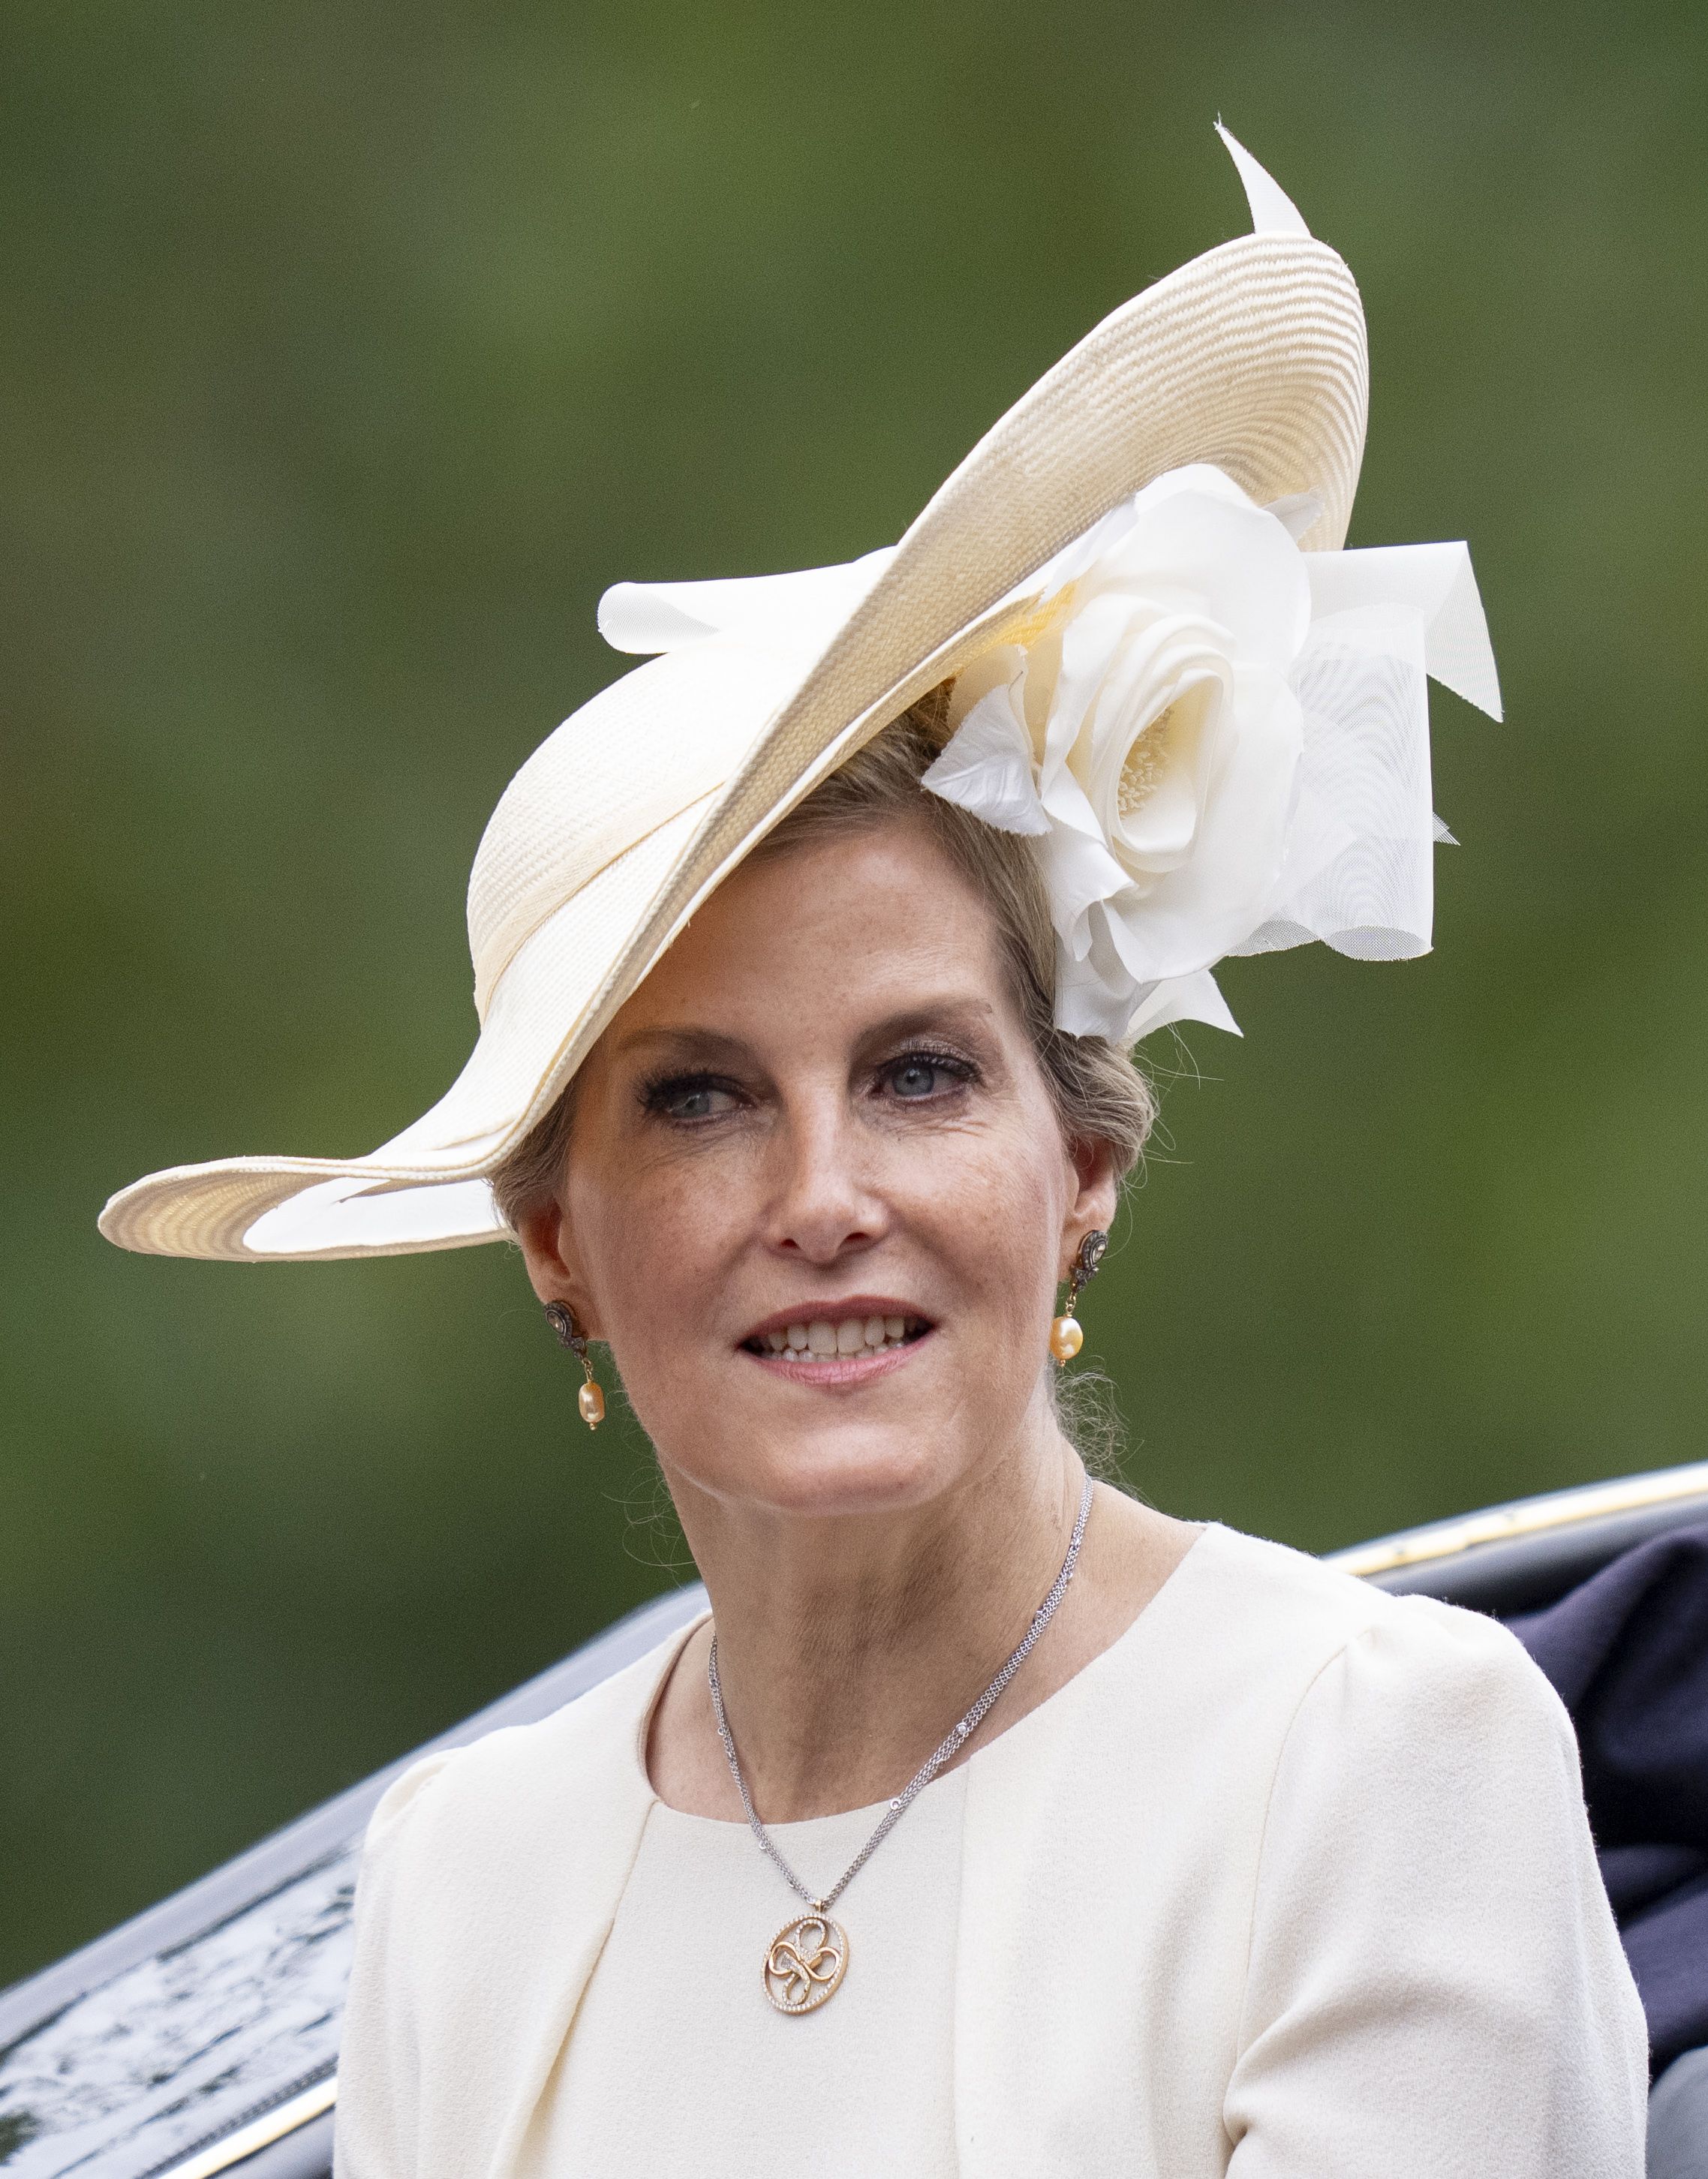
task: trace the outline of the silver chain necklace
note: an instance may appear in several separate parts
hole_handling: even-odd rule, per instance
[[[817,1896],[804,1884],[778,1849],[755,1809],[744,1777],[724,1707],[717,1662],[717,1639],[714,1633],[708,1659],[707,1677],[717,1732],[750,1829],[757,1842],[807,1908],[780,1929],[768,1948],[761,1973],[766,1995],[777,2010],[791,2015],[813,2011],[827,2001],[842,1982],[849,1956],[848,1935],[828,1911],[927,1784],[974,1733],[1025,1661],[1061,1603],[1075,1569],[1092,1501],[1093,1485],[1087,1477],[1066,1555],[1057,1576],[1019,1644],[996,1677],[887,1807],[875,1831],[829,1891]]]

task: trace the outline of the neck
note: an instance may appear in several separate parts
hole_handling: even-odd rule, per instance
[[[800,1517],[715,1501],[670,1478],[684,1531],[712,1600],[721,1684],[749,1789],[766,1821],[784,1821],[874,1803],[895,1792],[986,1686],[1021,1638],[1063,1563],[1085,1481],[1080,1463],[1046,1412],[1035,1417],[1007,1454],[930,1503],[896,1512]],[[702,1676],[704,1651],[696,1643],[691,1655]]]

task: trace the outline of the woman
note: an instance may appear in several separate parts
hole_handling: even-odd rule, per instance
[[[1365,958],[1423,951],[1431,919],[1425,669],[1495,710],[1493,666],[1463,546],[1343,552],[1365,414],[1362,321],[1349,274],[1232,142],[1258,231],[1184,267],[1099,327],[975,450],[893,553],[806,575],[609,592],[601,623],[618,647],[657,654],[560,727],[507,790],[477,856],[469,902],[481,1042],[442,1104],[367,1160],[237,1160],[155,1176],[113,1199],[103,1227],[126,1245],[239,1260],[382,1253],[515,1235],[546,1314],[582,1366],[585,1420],[604,1413],[590,1341],[607,1346],[656,1449],[712,1603],[710,1618],[551,1720],[418,1765],[385,1798],[371,1830],[340,2082],[339,2165],[349,2179],[557,2179],[576,2173],[1376,2174],[1636,2175],[1642,2164],[1644,2027],[1594,1863],[1569,1727],[1546,1685],[1499,1627],[1422,1599],[1392,1600],[1272,1545],[1178,1523],[1087,1478],[1057,1404],[1057,1375],[1151,1111],[1131,1045],[1170,1020],[1229,1022],[1214,962],[1318,936]]]

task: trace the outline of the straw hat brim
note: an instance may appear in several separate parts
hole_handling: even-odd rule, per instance
[[[475,1054],[451,1096],[382,1150],[349,1160],[244,1156],[170,1169],[140,1180],[111,1199],[99,1221],[107,1238],[132,1250],[234,1261],[300,1260],[410,1253],[503,1238],[486,1177],[551,1107],[600,1035],[703,900],[824,776],[924,694],[1008,634],[1033,608],[1024,586],[1061,550],[1156,476],[1195,462],[1219,467],[1260,504],[1313,493],[1322,511],[1300,541],[1310,551],[1343,545],[1361,463],[1367,400],[1365,329],[1355,282],[1335,250],[1299,232],[1258,232],[1212,249],[1114,311],[1041,379],[970,452],[909,530],[884,571],[806,665],[726,782],[612,861],[539,925],[499,979]],[[471,1095],[491,1124],[433,1130],[434,1116]]]

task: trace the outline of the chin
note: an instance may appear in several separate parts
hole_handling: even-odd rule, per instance
[[[721,1500],[741,1501],[794,1515],[832,1517],[889,1512],[925,1503],[952,1488],[978,1463],[973,1446],[958,1444],[960,1433],[921,1419],[905,1424],[848,1424],[776,1435],[757,1431],[728,1447],[727,1460],[718,1462],[713,1475],[702,1452],[692,1470],[675,1469],[690,1486],[703,1489]]]

